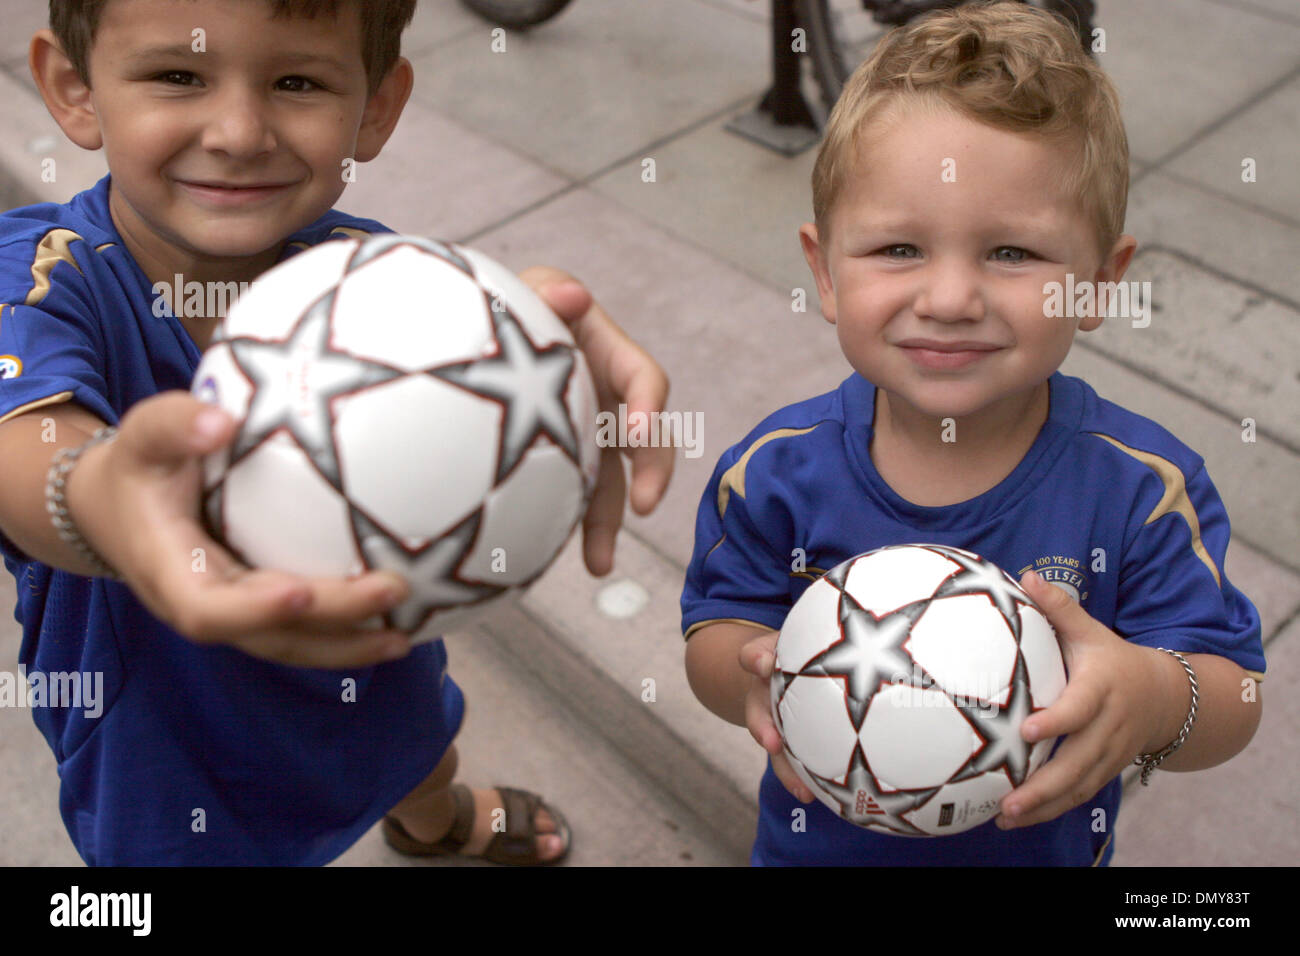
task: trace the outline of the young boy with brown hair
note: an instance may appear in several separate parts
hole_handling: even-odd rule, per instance
[[[854,372],[837,390],[777,411],[722,456],[701,503],[682,602],[688,676],[698,698],[719,716],[748,728],[771,757],[762,785],[754,863],[918,865],[1082,865],[1109,862],[1123,769],[1136,759],[1171,770],[1196,770],[1227,760],[1250,742],[1261,706],[1242,686],[1261,677],[1264,666],[1257,611],[1222,573],[1229,532],[1227,514],[1198,456],[1164,429],[1099,397],[1086,383],[1058,372],[1077,332],[1098,328],[1102,310],[1078,319],[1050,316],[1044,301],[1053,283],[1119,283],[1132,259],[1137,240],[1122,233],[1128,182],[1127,144],[1114,89],[1064,22],[1021,4],[1005,3],[945,10],[889,33],[848,84],[831,118],[813,176],[815,220],[799,233],[827,318]],[[908,542],[966,548],[1015,573],[1057,629],[1070,678],[1062,698],[1023,723],[1025,741],[1064,737],[1049,762],[1003,799],[997,823],[936,839],[909,839],[856,827],[817,802],[786,759],[769,708],[776,631],[811,579],[857,553]],[[1070,572],[1071,596],[1028,569],[1057,566]]]
[[[19,661],[28,673],[93,673],[103,680],[102,714],[51,706],[33,712],[60,765],[62,815],[76,848],[89,864],[322,864],[336,857],[382,817],[389,842],[408,854],[465,853],[513,863],[553,862],[569,851],[564,820],[532,794],[453,786],[463,696],[448,677],[442,641],[411,648],[405,634],[363,626],[405,598],[409,585],[391,572],[373,572],[347,581],[244,568],[204,532],[198,514],[200,458],[233,438],[234,422],[188,395],[189,382],[219,318],[155,312],[154,283],[249,281],[300,249],[343,236],[392,231],[376,222],[331,211],[344,189],[343,163],[374,160],[394,129],[413,86],[413,68],[400,54],[400,36],[415,11],[413,0],[53,0],[51,26],[34,37],[29,61],[45,102],[66,135],[84,149],[104,149],[111,175],[67,203],[30,206],[0,217],[0,418],[0,547],[18,583],[17,617],[25,630]],[[557,270],[536,269],[523,276],[569,322],[605,397],[650,411],[662,408],[668,384],[661,370],[607,318],[580,284]],[[606,573],[623,508],[624,484],[617,451],[609,449],[584,527],[588,568]],[[648,512],[662,493],[672,466],[664,449],[635,452],[633,505]],[[63,492],[45,482],[52,470],[66,475]],[[192,568],[195,547],[207,554],[206,571]],[[504,806],[506,833],[495,833],[496,807]],[[355,680],[355,699],[341,694],[342,678]]]

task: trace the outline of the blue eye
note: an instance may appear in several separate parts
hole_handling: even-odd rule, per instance
[[[1008,263],[1015,263],[1027,261],[1033,254],[1020,247],[1003,246],[997,248],[994,253],[994,258],[998,261]],[[1008,252],[1012,253],[1011,258],[1002,254]]]

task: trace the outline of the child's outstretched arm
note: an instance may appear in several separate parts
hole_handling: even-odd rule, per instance
[[[88,449],[68,474],[65,506],[82,537],[123,579],[152,613],[196,643],[230,644],[252,655],[296,666],[335,668],[362,666],[400,657],[409,652],[409,639],[399,632],[364,629],[361,624],[404,599],[410,589],[402,578],[389,572],[373,572],[353,579],[300,577],[282,572],[246,568],[207,534],[198,518],[202,456],[233,439],[234,421],[184,392],[167,392],[138,403],[124,416],[116,439]],[[67,403],[26,412],[0,425],[0,459],[6,462],[5,481],[0,483],[0,528],[30,556],[50,566],[85,575],[96,573],[79,552],[59,537],[44,504],[46,475],[58,449],[83,445],[104,422],[80,406]],[[194,548],[203,548],[206,570],[194,571]]]
[[[700,627],[689,639],[686,646],[686,667],[689,684],[699,700],[711,711],[731,723],[747,727],[754,739],[769,754],[777,779],[799,800],[806,803],[814,799],[809,789],[797,776],[783,753],[781,737],[771,716],[770,703],[770,682],[775,661],[775,648],[779,632],[741,623],[719,622]]]
[[[1059,636],[1070,677],[1064,693],[1055,704],[1025,721],[1021,734],[1030,741],[1069,734],[1052,758],[1028,780],[1003,799],[998,825],[1004,829],[1044,822],[1084,803],[1141,754],[1155,754],[1178,737],[1191,705],[1191,683],[1181,664],[1166,652],[1128,642],[1096,620],[1060,589],[1028,571],[1020,583],[1043,610]],[[1207,768],[1228,760],[1247,745],[1257,729],[1263,709],[1259,694],[1242,693],[1249,676],[1238,664],[1214,654],[1184,654],[1196,674],[1199,688],[1198,715],[1183,745],[1160,764],[1161,769],[1187,771]]]

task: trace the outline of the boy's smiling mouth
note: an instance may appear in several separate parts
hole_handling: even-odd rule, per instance
[[[202,205],[223,208],[253,204],[270,199],[277,196],[292,186],[292,183],[255,182],[246,184],[240,183],[227,183],[215,180],[194,181],[176,180],[177,184]]]
[[[995,352],[1002,350],[1003,346],[973,341],[962,341],[948,342],[937,340],[913,338],[896,343],[896,347],[901,348],[913,362],[925,368],[935,370],[954,370],[964,368]]]

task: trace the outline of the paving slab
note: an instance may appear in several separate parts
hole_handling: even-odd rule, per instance
[[[1300,610],[1300,573],[1278,563],[1236,537],[1230,544],[1225,559],[1224,574],[1250,598],[1260,614],[1262,639],[1267,647],[1278,638]]]
[[[626,0],[579,1],[552,24],[528,33],[505,35],[503,52],[494,52],[491,32],[446,46],[412,61],[432,78],[413,95],[477,131],[576,179],[586,176],[764,87],[768,36],[762,23],[732,10],[692,0],[656,0],[655,4]]]
[[[1270,559],[1293,569],[1300,569],[1296,543],[1300,536],[1296,489],[1300,481],[1300,459],[1288,449],[1264,436],[1251,443],[1242,441],[1243,429],[1239,421],[1170,390],[1101,353],[1087,343],[1086,336],[1080,336],[1060,369],[1065,373],[1083,378],[1103,397],[1159,423],[1204,458],[1207,469],[1224,502],[1232,524],[1234,536],[1267,554]]]
[[[1129,0],[1123,3],[1100,3],[1097,24],[1106,31],[1106,51],[1096,57],[1118,88],[1132,155],[1144,163],[1159,160],[1193,139],[1203,128],[1246,104],[1297,66],[1295,51],[1300,44],[1300,27],[1244,8],[1230,8],[1205,0]]]
[[[1294,452],[1300,453],[1300,424],[1293,411],[1300,406],[1300,312],[1277,299],[1213,273],[1173,251],[1149,246],[1136,256],[1123,282],[1137,293],[1131,304],[1150,295],[1150,302],[1128,314],[1106,319],[1100,328],[1080,336],[1080,340],[1143,373],[1174,392],[1209,403],[1237,422],[1248,416],[1256,421],[1257,428]]]
[[[723,8],[761,22],[770,22],[770,3],[765,0],[700,0],[706,4]]]
[[[3,15],[5,30],[0,40],[0,62],[8,63],[20,58],[25,60],[28,52],[30,40],[35,32],[48,26],[49,20],[49,5],[39,0],[5,0],[0,6],[0,15]]]
[[[470,10],[459,0],[418,0],[413,20],[402,36],[402,54],[408,58],[421,55],[440,45],[461,40],[481,31],[486,23]],[[417,75],[417,87],[421,81]]]
[[[1300,26],[1300,14],[1293,0],[1214,0],[1219,4],[1228,7],[1274,17],[1279,20]]]
[[[0,71],[0,125],[7,133],[0,140],[0,208],[6,209],[37,202],[63,202],[98,181],[107,170],[102,151],[88,152],[71,143],[49,114],[39,96],[6,73]]]
[[[1210,190],[1300,226],[1300,176],[1296,176],[1296,130],[1300,128],[1300,78],[1299,74],[1221,126],[1162,167],[1164,172],[1192,181]],[[1243,162],[1253,160],[1253,169],[1243,169]]]
[[[798,239],[798,229],[812,218],[811,174],[817,153],[812,149],[789,159],[724,129],[729,114],[659,146],[648,153],[656,160],[657,181],[643,182],[639,158],[619,165],[593,181],[590,187],[674,235],[714,253],[770,287],[786,290],[787,300],[793,289],[802,288],[816,310],[816,289]]]
[[[1300,866],[1300,829],[1294,824],[1300,814],[1300,763],[1296,762],[1295,728],[1300,720],[1300,699],[1288,691],[1300,677],[1300,620],[1294,619],[1266,648],[1268,667],[1266,678],[1258,687],[1263,707],[1260,728],[1246,749],[1223,765],[1191,773],[1155,772],[1147,787],[1127,787],[1116,825],[1116,849],[1113,866]]]
[[[623,695],[622,713],[650,720],[691,752],[683,755],[667,745],[644,748],[630,736],[625,743],[630,753],[637,754],[644,773],[671,789],[708,822],[720,840],[749,848],[757,821],[757,789],[767,758],[745,728],[721,720],[698,701],[687,682],[679,611],[684,569],[656,553],[635,535],[625,534],[619,541],[615,574],[598,580],[583,572],[581,551],[576,541],[562,553],[552,571],[523,597],[523,606],[575,652],[609,678]],[[610,706],[605,722],[619,721],[615,706]],[[703,773],[693,767],[692,754],[707,768]]]
[[[80,866],[82,862],[66,833],[58,806],[59,781],[53,753],[33,722],[31,711],[26,707],[0,707],[0,773],[6,781],[0,793],[0,866]],[[0,570],[0,674],[19,676],[17,664],[22,632],[12,616],[16,601],[15,582],[7,570]]]
[[[453,240],[490,227],[568,186],[567,180],[419,102],[411,100],[384,151],[375,160],[355,166],[356,182],[349,183],[335,208],[380,221],[396,231]]]
[[[530,616],[510,608],[482,626],[448,636],[449,673],[466,694],[466,717],[457,741],[460,780],[474,787],[501,784],[537,791],[565,815],[574,836],[567,866],[715,866],[744,864],[753,834],[753,823],[727,844],[688,800],[656,783],[644,765],[661,752],[649,742],[653,734],[639,734],[640,747],[629,747],[604,723],[586,709],[601,698],[606,676],[580,667],[575,670],[555,658],[567,656]],[[341,866],[488,866],[480,861],[453,859],[421,860],[404,857],[387,848],[377,826],[335,862]],[[740,803],[738,796],[722,794],[724,804]]]
[[[1147,245],[1178,251],[1201,268],[1273,296],[1294,309],[1300,309],[1300,271],[1294,267],[1300,244],[1300,227],[1187,182],[1178,181],[1157,168],[1142,175],[1131,190],[1125,231],[1138,239],[1140,252]]]

